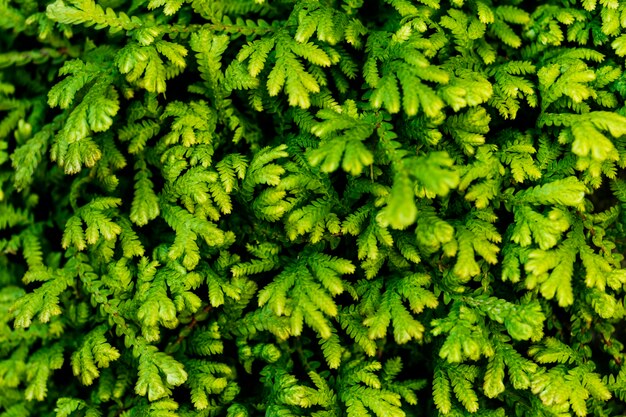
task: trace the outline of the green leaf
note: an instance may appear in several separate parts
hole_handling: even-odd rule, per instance
[[[421,109],[428,117],[434,118],[440,116],[445,103],[426,82],[431,82],[441,84],[447,84],[450,78],[449,73],[436,65],[431,65],[422,51],[410,44],[397,44],[393,39],[390,41],[387,33],[382,32],[374,36],[370,36],[367,48],[369,52],[365,66],[365,79],[373,90],[370,100],[371,106],[377,109],[383,107],[390,113],[398,113],[402,107],[408,116],[416,116]],[[383,68],[380,77],[376,69],[379,65]]]
[[[457,276],[464,282],[480,273],[480,267],[476,259],[476,254],[480,255],[484,260],[490,264],[495,264],[498,262],[497,258],[500,248],[495,244],[501,242],[501,237],[494,227],[488,222],[481,220],[476,220],[473,222],[468,222],[467,226],[458,225],[455,229],[455,245],[449,244],[451,255],[457,254],[457,260],[452,271]]]
[[[622,35],[618,37],[611,43],[611,48],[615,49],[615,53],[619,56],[623,56],[626,55],[626,35]]]
[[[414,197],[413,185],[408,176],[402,175],[397,175],[396,177],[385,207],[379,213],[376,218],[382,227],[390,226],[395,229],[404,229],[415,222],[418,213]]]
[[[405,415],[401,408],[400,395],[382,388],[378,376],[373,373],[381,369],[381,364],[378,362],[367,362],[355,360],[348,363],[340,369],[343,384],[338,388],[338,395],[341,401],[345,404],[345,408],[349,417],[354,417],[368,415],[370,409],[376,417],[381,417],[387,416],[392,417],[401,417]]]
[[[125,74],[127,81],[147,90],[153,93],[164,93],[166,89],[166,81],[176,75],[178,71],[169,71],[160,55],[165,56],[170,63],[179,68],[184,68],[185,64],[184,57],[187,52],[185,48],[179,45],[163,41],[159,41],[154,45],[141,45],[137,43],[130,43],[117,52],[115,62],[121,74]]]
[[[144,160],[141,158],[136,160],[135,167],[137,171],[135,178],[135,193],[131,207],[130,220],[139,226],[144,226],[150,221],[158,217],[160,211],[158,203],[158,198],[154,191],[154,185],[150,179],[151,174]]]
[[[185,58],[188,52],[186,48],[182,45],[166,41],[160,40],[155,42],[155,46],[158,52],[162,55],[166,57],[171,63],[180,68],[185,68],[186,65]]]
[[[104,9],[92,0],[72,0],[69,5],[63,0],[57,0],[53,3],[47,5],[46,12],[48,18],[59,23],[70,24],[83,24],[86,26],[98,25],[100,27],[110,27],[113,32],[121,30],[131,30],[140,26],[137,20],[132,19],[123,13],[116,14],[111,8]]]
[[[115,240],[122,231],[122,228],[112,220],[113,213],[115,213],[114,208],[121,204],[121,199],[117,198],[103,197],[99,197],[92,200],[91,202],[77,210],[76,214],[68,220],[62,241],[63,246],[66,248],[73,244],[79,250],[85,249],[85,242],[90,245],[94,245],[99,239],[108,240]],[[81,219],[87,226],[83,234]]]
[[[495,355],[489,359],[485,374],[483,388],[485,395],[490,398],[495,398],[503,392],[505,391],[504,378],[505,374],[504,369],[504,360],[502,356],[498,355]]]
[[[163,13],[166,15],[171,15],[175,14],[186,1],[187,0],[150,0],[148,7],[150,9],[155,9],[164,6]]]
[[[74,375],[80,377],[81,382],[85,385],[91,385],[100,374],[99,368],[107,368],[111,362],[117,360],[120,356],[119,351],[108,343],[105,337],[105,333],[108,329],[107,326],[99,326],[90,332],[83,340],[80,348],[72,354],[71,360],[72,368]]]
[[[484,323],[484,317],[477,311],[456,301],[450,312],[446,318],[436,319],[431,322],[433,335],[447,334],[446,339],[439,351],[439,357],[450,363],[461,363],[464,359],[477,360],[482,356],[489,357],[493,356],[494,350],[493,344],[488,338],[488,332]]]
[[[587,190],[586,186],[575,177],[569,177],[562,179],[553,181],[549,183],[520,191],[515,194],[515,200],[521,203],[536,204],[541,205],[556,204],[566,206],[578,206],[582,203]]]
[[[161,206],[162,216],[169,226],[177,233],[173,244],[168,251],[168,255],[171,260],[175,260],[182,257],[182,264],[188,269],[192,269],[197,265],[200,260],[200,249],[197,241],[199,237],[209,246],[219,246],[223,244],[226,238],[225,233],[214,224],[201,216],[191,214],[186,210],[174,205],[165,204]]]
[[[447,368],[448,374],[453,391],[457,399],[462,403],[466,410],[472,413],[476,412],[479,406],[478,402],[478,398],[473,388],[473,382],[477,375],[478,367],[471,365],[455,365]]]
[[[291,106],[297,106],[304,109],[309,108],[311,104],[311,94],[319,93],[321,85],[326,85],[326,78],[324,74],[313,69],[309,70],[303,65],[303,61],[319,67],[328,67],[334,62],[324,49],[311,42],[302,43],[296,42],[286,31],[280,30],[274,36],[252,42],[241,49],[237,57],[237,62],[242,63],[248,60],[248,74],[254,78],[260,75],[269,62],[274,65],[267,74],[266,88],[270,96],[277,96],[283,89],[288,97],[288,101]],[[237,64],[232,64],[227,71],[227,75],[234,73]]]
[[[532,140],[530,135],[514,135],[515,139],[508,142],[503,149],[500,158],[502,163],[509,165],[511,173],[515,181],[522,184],[526,179],[535,180],[541,178],[541,172],[532,156],[537,151],[532,144]]]
[[[492,120],[483,107],[473,107],[462,113],[447,118],[444,129],[447,133],[451,134],[454,139],[467,155],[474,155],[474,146],[479,146],[485,143],[485,134],[489,132],[489,122]]]
[[[569,238],[556,248],[548,250],[533,250],[528,255],[528,261],[525,265],[525,269],[527,273],[526,284],[527,288],[532,289],[538,287],[541,293],[545,298],[550,299],[556,297],[559,305],[563,307],[571,305],[574,301],[574,294],[572,285],[572,281],[574,270],[574,264],[577,252],[577,246],[570,236]]]
[[[171,395],[171,389],[182,384],[186,381],[188,376],[182,364],[170,356],[160,351],[154,346],[143,344],[134,347],[133,352],[138,358],[139,362],[138,371],[138,379],[135,387],[135,391],[138,395],[145,396],[152,402]]]
[[[42,348],[31,354],[26,365],[26,375],[23,394],[24,398],[28,401],[42,401],[46,398],[48,391],[48,386],[51,382],[51,377],[52,371],[60,369],[64,362],[63,347],[59,342],[46,347]]]
[[[450,384],[446,371],[440,367],[437,367],[434,372],[433,385],[433,396],[436,407],[442,414],[448,414],[452,407],[451,396],[452,394]]]
[[[297,336],[301,334],[303,322],[315,330],[323,340],[332,336],[331,324],[327,317],[336,317],[338,313],[338,307],[333,298],[345,291],[340,279],[341,275],[354,273],[355,267],[348,261],[340,258],[336,258],[320,253],[313,252],[291,263],[269,284],[260,291],[258,298],[259,306],[267,305],[276,316],[286,316],[290,318],[291,328],[291,334]]]
[[[407,160],[406,167],[416,179],[419,186],[422,187],[428,196],[436,195],[439,196],[445,196],[459,185],[460,180],[458,171],[454,166],[454,160],[445,152],[431,152],[427,155],[412,159]]]
[[[365,167],[370,165],[374,162],[372,153],[363,143],[373,134],[375,127],[375,117],[370,113],[358,114],[356,108],[356,104],[349,99],[340,111],[322,109],[316,114],[322,121],[313,125],[311,129],[312,133],[319,137],[321,141],[318,148],[307,152],[308,162],[314,166],[319,166],[323,172],[333,172],[338,169],[340,163],[343,170],[353,175],[360,175]]]
[[[362,281],[357,287],[357,292],[363,299],[372,300],[377,300],[376,304],[370,303],[363,303],[360,308],[362,314],[366,317],[363,323],[369,330],[369,338],[373,340],[386,337],[388,327],[392,324],[394,339],[398,344],[403,344],[413,340],[421,340],[426,328],[414,317],[427,307],[433,309],[437,307],[438,301],[434,294],[425,288],[430,282],[430,277],[424,274],[408,274],[404,276],[392,277],[385,282],[384,289],[377,286],[372,285],[371,281]],[[408,301],[409,309],[403,304]]]
[[[490,99],[493,93],[493,86],[487,79],[475,72],[465,71],[458,71],[458,76],[451,79],[450,82],[441,88],[441,92],[444,102],[450,106],[455,112],[465,107],[474,107],[486,102]]]
[[[62,310],[60,306],[60,298],[63,293],[69,286],[73,284],[73,278],[64,271],[47,271],[44,275],[45,281],[41,286],[17,299],[10,308],[11,316],[15,318],[14,326],[17,328],[27,328],[31,326],[33,318],[37,316],[40,323],[48,323],[53,317],[61,314]]]
[[[185,366],[189,374],[189,378],[187,382],[191,389],[191,400],[194,406],[198,410],[203,410],[213,405],[213,401],[210,396],[220,394],[226,390],[233,375],[231,368],[226,364],[201,360],[190,360],[185,362]]]
[[[511,236],[511,240],[523,247],[527,247],[534,242],[543,250],[549,249],[555,246],[561,238],[562,234],[568,230],[570,226],[570,222],[566,213],[559,209],[553,209],[544,216],[528,206],[525,205],[514,208],[515,222]]]
[[[59,75],[69,75],[53,87],[48,91],[48,104],[52,107],[59,107],[63,109],[69,108],[78,92],[86,85],[96,78],[100,74],[96,66],[90,63],[86,63],[78,59],[66,61],[59,72]]]

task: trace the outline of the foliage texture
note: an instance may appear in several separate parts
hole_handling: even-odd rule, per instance
[[[250,416],[379,417],[442,416],[519,417],[614,416],[626,414],[625,252],[626,248],[626,2],[615,0],[197,0],[0,0],[0,417],[245,417]]]

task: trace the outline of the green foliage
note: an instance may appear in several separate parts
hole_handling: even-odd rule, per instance
[[[626,414],[626,351],[623,332],[626,234],[626,3],[618,1],[360,0],[0,0],[0,417],[226,417],[269,416],[359,417],[460,416],[494,417],[617,416]]]

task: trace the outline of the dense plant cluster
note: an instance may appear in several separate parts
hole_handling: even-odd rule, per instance
[[[626,2],[615,0],[366,0],[0,0],[0,417],[375,416],[617,416],[626,412],[626,358],[624,326],[626,223]]]

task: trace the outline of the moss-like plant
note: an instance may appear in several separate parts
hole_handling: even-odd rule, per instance
[[[537,416],[617,416],[626,413],[625,287],[626,211],[626,2],[615,0],[171,0],[0,0],[0,417],[270,417]]]

